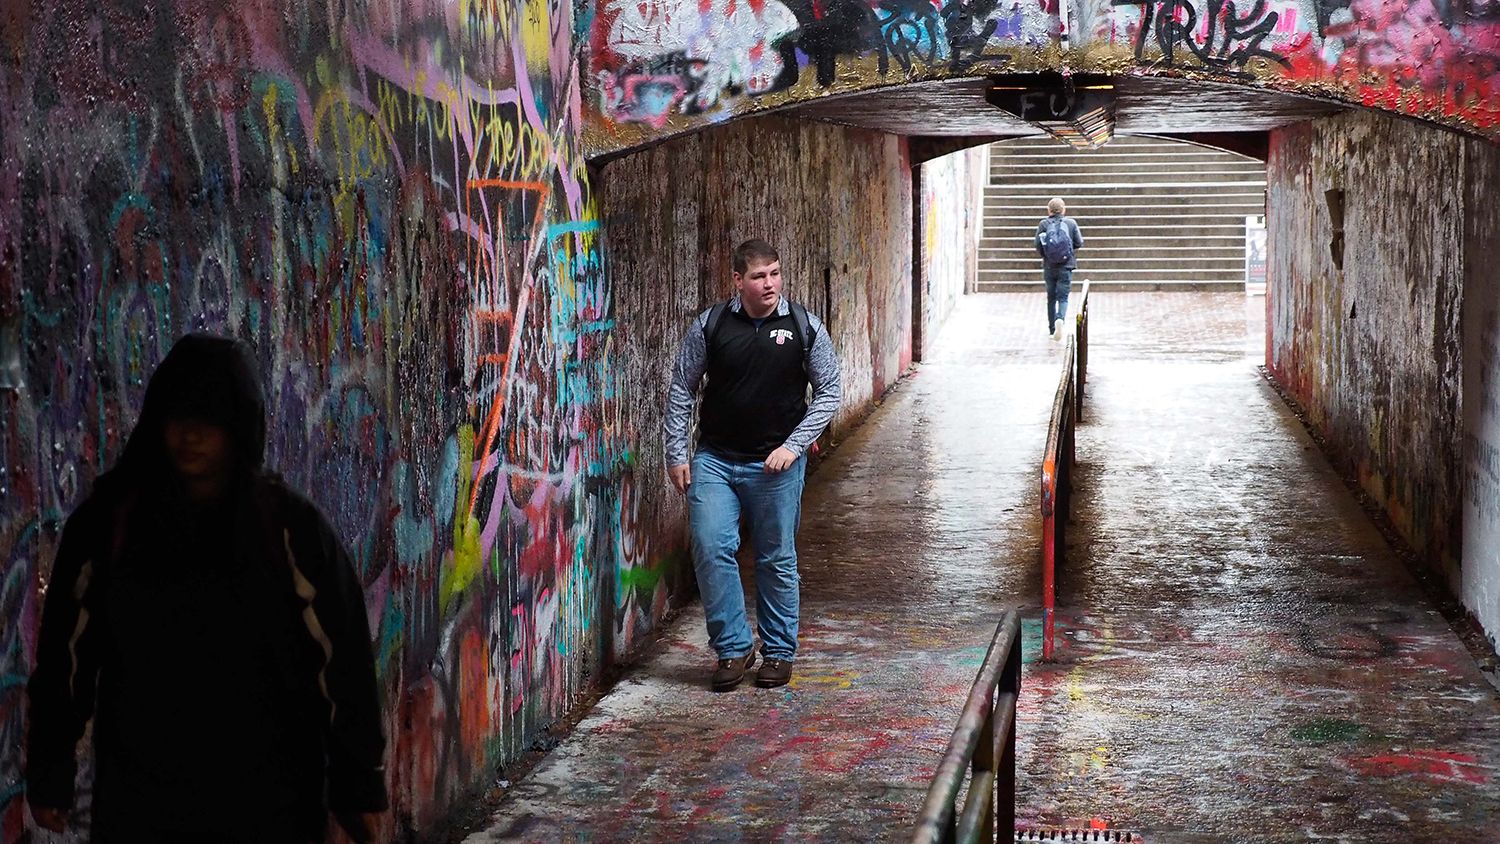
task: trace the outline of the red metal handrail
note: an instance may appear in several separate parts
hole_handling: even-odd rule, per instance
[[[1086,279],[1078,311],[1075,334],[1067,340],[1064,365],[1055,394],[1041,470],[1042,555],[1043,661],[1053,660],[1055,648],[1056,567],[1064,561],[1066,546],[1066,522],[1071,509],[1072,479],[1076,440],[1076,427],[1083,414],[1083,394],[1087,370],[1089,283]]]
[[[1063,556],[1065,545],[1065,525],[1069,506],[1075,408],[1076,372],[1074,339],[1070,337],[1067,341],[1065,362],[1055,394],[1041,470],[1043,660],[1052,660],[1054,651],[1054,621],[1057,561]]]

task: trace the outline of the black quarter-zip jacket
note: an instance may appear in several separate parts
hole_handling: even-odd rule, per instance
[[[761,461],[785,442],[807,413],[806,393],[809,381],[805,370],[803,341],[792,314],[771,314],[758,325],[742,311],[727,310],[707,349],[707,382],[704,388],[700,422],[700,445],[728,460]]]

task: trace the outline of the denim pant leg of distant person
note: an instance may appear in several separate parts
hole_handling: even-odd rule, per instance
[[[1044,268],[1044,281],[1046,286],[1048,301],[1048,329],[1050,332],[1055,321],[1066,317],[1071,284],[1072,270],[1065,266],[1049,266]]]

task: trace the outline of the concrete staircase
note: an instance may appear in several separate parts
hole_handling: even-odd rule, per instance
[[[1046,214],[1046,201],[1057,195],[1067,203],[1067,214],[1079,222],[1086,246],[1079,251],[1075,282],[1088,278],[1098,287],[1118,289],[1245,289],[1245,216],[1264,214],[1265,166],[1260,161],[1187,143],[1146,137],[1118,137],[1102,150],[1079,151],[1048,137],[1005,140],[991,145],[991,175],[985,194],[985,226],[979,254],[978,291],[993,291],[1041,288],[1041,262],[1032,244],[1036,225]]]

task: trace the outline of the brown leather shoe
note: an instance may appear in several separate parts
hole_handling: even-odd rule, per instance
[[[711,678],[711,687],[714,692],[725,692],[730,691],[737,687],[750,668],[754,665],[757,654],[758,646],[753,644],[750,652],[742,657],[719,660]]]
[[[793,665],[792,661],[773,658],[767,658],[762,662],[755,681],[756,686],[762,688],[773,688],[786,685],[791,678]]]

